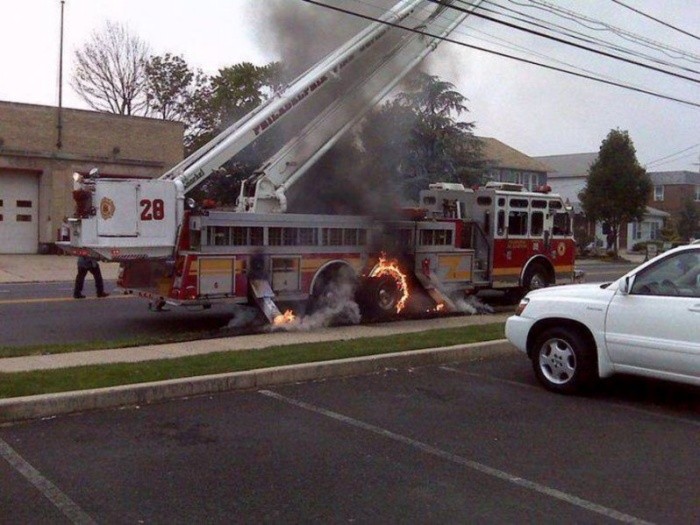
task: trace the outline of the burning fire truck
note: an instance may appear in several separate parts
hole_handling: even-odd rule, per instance
[[[287,214],[286,190],[324,153],[466,17],[464,12],[423,0],[402,0],[383,16],[261,105],[157,180],[108,179],[92,173],[76,181],[76,216],[69,219],[72,240],[61,245],[66,251],[121,263],[118,286],[149,298],[158,309],[166,304],[207,307],[216,302],[255,303],[270,322],[287,319],[276,303],[302,300],[310,311],[338,298],[338,283],[345,283],[368,317],[384,316],[402,312],[410,295],[423,295],[438,309],[455,311],[464,296],[484,288],[531,289],[573,279],[574,246],[568,213],[560,197],[548,193],[528,192],[515,185],[491,185],[473,190],[454,183],[435,184],[420,193],[419,208],[397,212],[395,220],[379,221],[360,216]],[[236,210],[204,209],[187,197],[187,192],[275,128],[290,135],[288,140],[241,189]],[[417,32],[404,31],[399,25],[416,28]]]

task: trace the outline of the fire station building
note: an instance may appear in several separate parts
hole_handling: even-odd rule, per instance
[[[183,127],[182,123],[139,117],[130,117],[98,112],[0,101],[0,253],[48,253],[58,237],[64,218],[73,214],[73,173],[87,174],[92,168],[99,168],[100,176],[115,177],[153,178],[160,175],[183,159]]]

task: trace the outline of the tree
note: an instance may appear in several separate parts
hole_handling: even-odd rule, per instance
[[[149,112],[156,115],[165,120],[179,120],[184,121],[191,95],[191,87],[195,74],[181,56],[177,56],[167,53],[162,56],[151,56],[145,65],[146,83],[146,96]]]
[[[692,196],[687,196],[684,201],[683,208],[680,213],[678,225],[678,230],[679,234],[683,240],[688,240],[697,236],[698,231],[700,228],[700,213],[696,204]]]
[[[374,159],[373,163],[383,167],[390,177],[397,177],[406,197],[416,198],[420,189],[427,188],[430,182],[446,181],[473,183],[473,172],[481,162],[480,143],[473,134],[474,122],[458,122],[455,118],[468,111],[465,103],[467,99],[454,89],[454,85],[437,77],[419,72],[407,82],[407,90],[401,93],[393,100],[386,103],[379,112],[369,118],[363,134],[363,142],[370,156]]]
[[[76,64],[70,84],[82,98],[94,109],[124,115],[143,114],[148,106],[145,95],[146,75],[145,69],[148,55],[148,46],[136,36],[131,33],[126,26],[108,21],[102,32],[93,32],[89,40],[79,49],[75,51]]]
[[[594,221],[601,221],[608,224],[615,253],[617,253],[617,238],[621,226],[631,221],[641,221],[645,213],[648,200],[653,188],[652,183],[644,168],[638,163],[634,146],[627,132],[616,129],[610,131],[606,138],[601,144],[598,157],[590,168],[586,186],[579,195],[584,212],[588,219]]]
[[[480,157],[478,141],[471,132],[473,124],[454,121],[454,116],[466,111],[463,97],[452,89],[452,85],[437,78],[419,72],[407,85],[406,90],[368,114],[362,123],[330,149],[289,192],[290,210],[298,212],[361,214],[384,218],[395,217],[397,208],[405,204],[406,199],[416,199],[420,190],[427,188],[430,181],[463,181]]]
[[[213,99],[212,103],[214,108],[218,113],[220,126],[223,127],[241,118],[266,100],[273,91],[277,81],[276,77],[279,73],[280,67],[278,63],[271,63],[264,66],[257,66],[249,62],[243,62],[219,70],[218,74],[212,78]]]
[[[189,154],[208,142],[227,127],[254,109],[270,97],[285,79],[285,72],[279,63],[273,62],[263,66],[257,66],[247,61],[220,69],[217,75],[205,81],[201,79],[195,86],[192,94],[187,117],[189,128],[186,138],[186,153]],[[238,155],[236,159],[226,163],[221,170],[208,178],[202,185],[195,189],[192,195],[196,199],[213,198],[222,205],[229,205],[235,203],[241,181],[250,176],[268,156],[270,143],[274,141],[275,133],[268,133]]]
[[[213,92],[210,79],[200,70],[193,70],[182,57],[167,53],[161,56],[151,56],[146,65],[146,98],[150,114],[169,120],[176,120],[185,123],[184,147],[187,156],[213,137],[217,124],[216,113],[212,105]]]

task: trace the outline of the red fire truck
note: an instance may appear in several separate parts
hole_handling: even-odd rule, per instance
[[[447,183],[435,184],[421,193],[418,209],[396,211],[396,219],[377,221],[368,217],[288,214],[285,192],[327,150],[467,16],[464,12],[423,0],[402,0],[383,16],[263,104],[157,180],[111,179],[88,175],[77,182],[75,195],[80,195],[79,212],[70,220],[71,241],[62,245],[67,251],[120,262],[119,286],[150,298],[157,309],[166,304],[204,307],[220,301],[255,303],[271,322],[282,317],[277,301],[304,301],[312,309],[339,298],[339,282],[357,298],[366,316],[400,313],[410,294],[427,296],[437,309],[456,310],[462,297],[483,288],[528,289],[572,280],[574,249],[568,213],[560,197],[546,193],[525,192],[519,187],[490,186],[474,189]],[[241,189],[236,210],[203,209],[186,196],[191,189],[282,122],[293,134]],[[419,28],[419,32],[404,32],[399,26]]]

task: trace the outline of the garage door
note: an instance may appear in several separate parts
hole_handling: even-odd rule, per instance
[[[38,176],[34,174],[28,174],[9,171],[0,171],[0,253],[37,253],[38,249]]]

